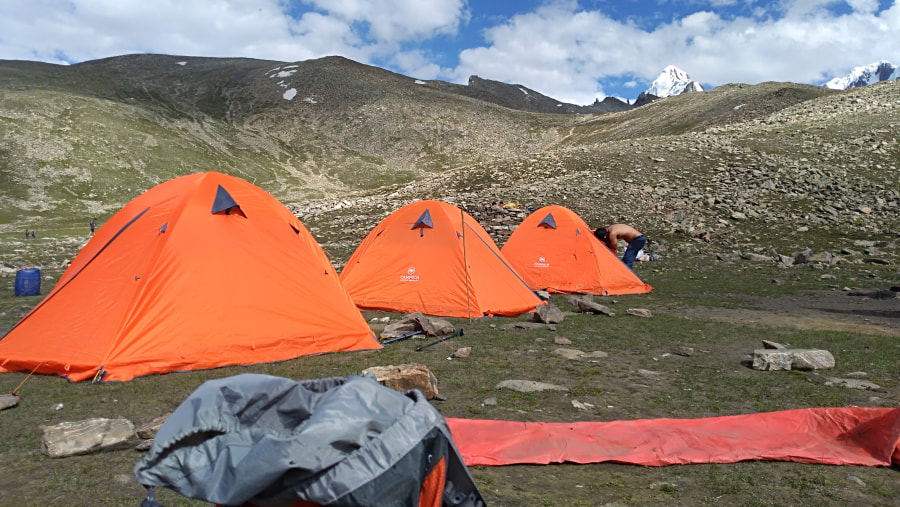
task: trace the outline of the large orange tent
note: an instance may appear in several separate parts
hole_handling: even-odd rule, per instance
[[[275,361],[327,352],[381,348],[341,283],[330,262],[306,228],[278,200],[249,182],[216,172],[184,176],[162,183],[134,199],[116,214],[86,244],[45,299],[0,340],[0,371],[33,371],[64,376],[72,380],[126,380],[146,374]]]
[[[511,316],[534,311],[542,302],[508,264],[496,245],[481,225],[464,211],[446,202],[425,200],[411,203],[395,211],[376,226],[357,248],[341,272],[341,280],[358,307],[369,310],[380,310],[454,317],[473,318],[489,315]]]
[[[595,237],[583,219],[570,209],[552,204],[532,212],[514,231],[501,250],[517,273],[535,290],[545,289],[552,292],[597,294],[601,295],[648,293],[654,288],[639,279],[635,274]]]

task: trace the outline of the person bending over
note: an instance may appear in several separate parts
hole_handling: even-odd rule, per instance
[[[596,229],[594,233],[597,238],[602,242],[615,254],[617,254],[618,240],[622,239],[628,244],[623,255],[622,261],[628,268],[633,270],[633,264],[638,254],[644,246],[646,242],[645,236],[638,230],[626,224],[613,224],[603,228]]]

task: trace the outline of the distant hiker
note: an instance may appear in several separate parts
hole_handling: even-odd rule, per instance
[[[621,224],[614,224],[604,228],[599,228],[595,230],[594,234],[602,242],[615,254],[617,254],[618,242],[619,238],[627,242],[627,246],[623,255],[622,260],[630,269],[633,269],[633,264],[639,253],[643,248],[646,242],[645,236],[639,231],[629,225]]]
[[[96,223],[96,218],[93,218],[90,223],[90,229],[91,235],[93,235],[95,231]]]
[[[28,230],[26,229],[25,233],[25,237],[27,240],[30,236],[30,234]]]

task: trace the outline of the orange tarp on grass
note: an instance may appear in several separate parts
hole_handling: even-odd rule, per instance
[[[838,465],[900,466],[900,408],[816,408],[698,419],[655,419],[601,422],[548,423],[489,420],[447,419],[454,441],[467,466],[488,465],[611,462],[647,466],[659,466],[680,464],[731,463],[748,460],[765,460]]]
[[[367,324],[340,283],[332,265],[307,229],[273,196],[243,180],[216,172],[184,176],[165,182],[139,196],[114,215],[84,246],[48,296],[0,340],[0,371],[30,371],[62,375],[75,382],[99,376],[103,380],[128,380],[138,375],[275,361],[328,352],[381,348]]]
[[[653,287],[643,282],[612,252],[595,237],[586,223],[576,213],[562,206],[550,205],[539,209],[530,214],[514,231],[501,250],[511,265],[532,289],[566,293],[581,293],[602,295],[650,293]]]
[[[341,280],[358,307],[368,310],[382,310],[406,313],[417,312],[430,315],[469,318],[493,315],[511,316],[534,311],[537,306],[544,304],[512,269],[482,226],[469,215],[451,204],[432,200],[424,200],[411,203],[393,212],[371,231],[352,255],[341,272]]]

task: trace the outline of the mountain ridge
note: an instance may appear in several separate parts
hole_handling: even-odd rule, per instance
[[[728,187],[757,188],[765,176],[790,167],[789,179],[806,184],[806,170],[823,183],[877,170],[886,190],[853,180],[854,198],[829,196],[831,208],[871,208],[866,220],[883,228],[888,207],[875,208],[863,202],[895,202],[897,142],[881,132],[896,121],[900,106],[894,81],[848,92],[792,83],[728,84],[700,93],[682,94],[623,111],[591,114],[550,114],[518,110],[338,57],[301,62],[275,62],[239,59],[198,59],[167,55],[147,55],[58,68],[24,62],[0,62],[0,199],[0,233],[13,234],[21,226],[62,232],[92,216],[106,217],[144,190],[178,175],[211,170],[232,174],[259,185],[294,209],[338,252],[378,217],[402,201],[427,197],[452,199],[471,207],[490,200],[517,201],[533,206],[548,202],[565,203],[587,219],[627,221],[652,230],[698,231],[731,219],[716,210],[727,207],[754,219],[747,202],[769,202],[771,195],[720,194],[721,175],[729,174]],[[785,216],[784,225],[806,220],[792,208],[817,206],[798,196],[819,194],[773,175],[772,188],[785,190],[785,204],[767,204]],[[527,97],[537,94],[529,89],[502,87],[500,92]],[[668,225],[686,209],[695,225]],[[494,83],[474,82],[486,95]],[[316,211],[320,202],[330,211]]]

